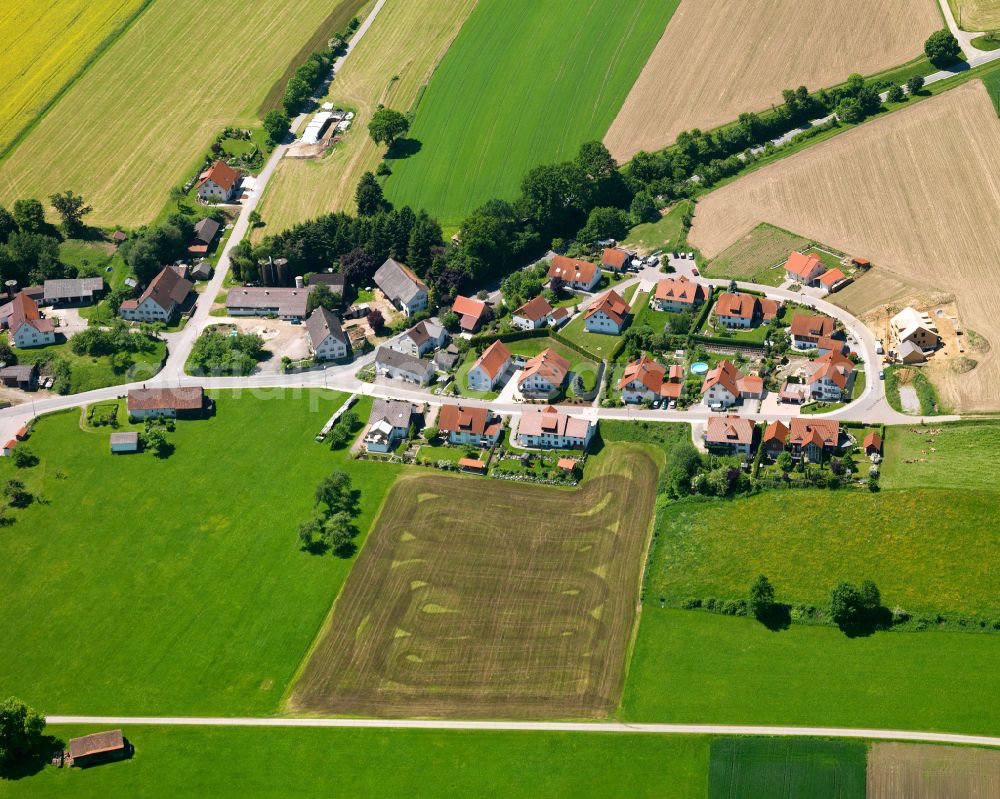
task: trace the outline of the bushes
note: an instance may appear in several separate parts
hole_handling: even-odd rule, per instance
[[[208,328],[196,341],[188,362],[188,370],[191,374],[204,375],[246,376],[251,374],[263,352],[263,340],[259,335],[247,334],[225,335],[216,329]]]

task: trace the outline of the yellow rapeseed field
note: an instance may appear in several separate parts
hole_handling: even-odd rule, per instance
[[[901,303],[916,295],[954,296],[962,329],[975,332],[992,344],[968,349],[978,366],[951,379],[935,380],[946,406],[957,411],[997,410],[1000,405],[1000,317],[996,310],[995,287],[1000,279],[1000,180],[995,161],[1000,149],[1000,123],[984,85],[977,80],[865,124],[749,174],[704,197],[698,204],[689,241],[712,258],[761,222],[768,222],[874,262],[872,276],[865,276],[841,298],[858,311],[872,307],[860,294],[872,292],[874,301]],[[874,275],[886,275],[899,280],[869,282]]]
[[[0,154],[8,147],[22,129],[26,127],[79,71],[107,38],[115,35],[143,4],[143,0],[6,0],[0,6],[0,40],[4,43],[0,55]]]
[[[281,77],[294,57],[339,4],[358,8],[358,0],[236,0],[154,0],[152,6],[98,59],[0,165],[0,203],[27,196],[42,198],[67,188],[82,194],[95,209],[88,221],[97,225],[149,223],[167,202],[169,189],[192,174],[213,136],[226,125],[257,125],[259,106],[273,84]]]

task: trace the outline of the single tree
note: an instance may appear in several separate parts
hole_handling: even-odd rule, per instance
[[[653,198],[651,193],[647,191],[640,191],[633,199],[630,208],[630,216],[633,224],[637,224],[655,222],[660,218],[660,214],[657,204]]]
[[[751,611],[755,618],[761,619],[770,611],[774,604],[775,598],[775,592],[773,586],[765,575],[759,575],[754,582],[750,589],[749,606]]]
[[[87,206],[82,196],[74,194],[70,189],[60,194],[54,194],[50,196],[50,202],[62,221],[64,229],[68,236],[75,236],[84,229],[82,218],[93,210],[91,206]]]
[[[896,103],[901,102],[907,97],[901,85],[892,82],[886,91],[888,101]]]
[[[32,467],[38,464],[39,459],[28,446],[21,444],[14,448],[11,457],[14,465],[19,468],[27,468]]]
[[[460,317],[453,311],[449,311],[443,314],[442,314],[440,319],[442,326],[450,332],[455,333],[459,331],[460,327]]]
[[[567,286],[565,279],[557,275],[550,279],[549,286],[557,298],[561,298],[566,290]]]
[[[779,455],[776,461],[776,465],[781,472],[786,475],[791,472],[794,466],[794,462],[790,453],[786,451],[782,451]]]
[[[290,118],[285,110],[275,109],[268,112],[263,119],[263,126],[271,143],[277,144],[284,140],[290,129]]]
[[[400,137],[406,134],[409,129],[409,122],[403,114],[395,110],[383,107],[377,110],[373,115],[369,123],[368,128],[372,140],[378,144],[385,144],[390,147]]]
[[[864,120],[864,112],[860,102],[857,98],[851,97],[845,97],[840,101],[836,107],[835,112],[839,120],[848,124],[857,124]]]
[[[0,703],[0,762],[9,765],[32,754],[39,746],[45,725],[45,717],[22,701],[13,696]]]
[[[170,446],[163,431],[158,427],[150,427],[141,435],[143,448],[151,452],[157,457],[165,457],[170,452]]]
[[[32,502],[33,496],[26,490],[24,482],[17,478],[9,478],[4,487],[3,492],[9,503],[12,507],[19,508],[27,507]]]
[[[924,49],[926,56],[935,66],[944,67],[958,60],[962,52],[958,41],[948,29],[941,29],[931,34],[925,42]]]
[[[371,281],[379,266],[379,262],[365,250],[360,248],[355,248],[342,256],[340,260],[340,267],[345,276],[346,281],[353,286],[362,286]]]
[[[385,209],[386,205],[382,188],[374,174],[370,171],[364,173],[357,186],[355,198],[359,216],[372,216]]]
[[[841,630],[849,632],[858,628],[862,620],[864,609],[864,604],[861,591],[851,583],[841,582],[832,590],[829,606],[830,617]]]
[[[373,331],[378,332],[384,325],[385,321],[383,315],[379,310],[376,309],[369,312],[366,317],[366,321]]]
[[[351,477],[345,472],[337,469],[320,482],[315,491],[315,500],[317,504],[325,504],[331,513],[350,507],[351,501]]]
[[[906,87],[907,91],[911,96],[916,95],[922,90],[925,82],[923,76],[919,75],[912,75],[906,82]]]
[[[36,233],[42,230],[45,226],[44,206],[38,199],[19,199],[14,202],[12,209],[14,219],[20,229],[25,232]]]
[[[307,313],[311,313],[316,308],[321,307],[331,310],[335,310],[341,306],[341,296],[331,291],[328,285],[320,283],[314,286],[307,299]]]

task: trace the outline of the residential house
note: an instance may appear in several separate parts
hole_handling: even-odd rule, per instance
[[[516,438],[521,445],[529,448],[552,449],[586,449],[590,442],[597,428],[596,423],[582,418],[570,416],[563,411],[551,406],[542,409],[525,409],[521,416]]]
[[[800,284],[809,286],[814,285],[820,276],[827,270],[820,258],[814,254],[808,255],[797,252],[792,252],[786,262],[785,266],[786,276],[790,279]]]
[[[369,421],[369,426],[364,438],[366,449],[371,452],[387,453],[393,451],[399,443],[408,436],[410,425],[419,415],[416,408],[409,402],[395,400],[375,399]]]
[[[710,407],[730,408],[742,397],[738,382],[742,375],[732,362],[727,359],[722,361],[714,368],[707,373],[701,389],[703,402]]]
[[[518,390],[525,398],[538,398],[551,399],[558,395],[568,375],[570,364],[568,360],[557,354],[551,349],[546,349],[526,362],[518,378]]]
[[[38,368],[36,364],[19,364],[0,368],[0,383],[7,387],[16,388],[27,391],[35,391],[38,387]]]
[[[609,290],[588,307],[584,315],[584,327],[589,332],[616,335],[620,334],[626,325],[631,311],[630,307],[618,293],[613,290]]]
[[[793,457],[806,457],[811,463],[820,463],[828,455],[839,449],[840,433],[840,423],[835,421],[810,419],[806,417],[792,417],[788,441]]]
[[[827,271],[818,278],[818,284],[829,293],[833,293],[843,287],[849,282],[845,274],[838,268],[834,268]]]
[[[605,269],[618,273],[624,270],[632,257],[632,253],[617,247],[615,248],[605,248],[602,253],[601,266]]]
[[[557,327],[569,318],[569,311],[565,308],[554,308],[544,296],[539,295],[521,306],[512,313],[512,323],[514,327],[523,330],[537,329],[548,326]]]
[[[419,323],[399,336],[388,344],[391,349],[416,357],[420,357],[441,347],[447,342],[448,334],[444,327],[430,320],[426,320]]]
[[[855,377],[854,364],[849,358],[838,352],[832,351],[814,361],[815,370],[807,381],[810,393],[814,399],[831,402],[837,402],[849,398],[851,393]]]
[[[923,363],[927,361],[927,356],[921,348],[917,344],[912,341],[907,341],[898,346],[897,359],[900,363],[913,365],[912,364]]]
[[[715,315],[718,322],[728,327],[748,329],[769,321],[778,313],[779,303],[767,298],[740,292],[725,292],[719,298],[715,307]]]
[[[493,391],[506,382],[511,373],[513,365],[512,357],[508,348],[501,341],[495,341],[486,349],[474,363],[467,375],[467,388],[474,391],[489,392]]]
[[[51,279],[44,282],[43,303],[50,305],[80,305],[91,304],[102,295],[105,289],[104,279],[100,277],[86,277],[84,278],[62,279]]]
[[[446,348],[438,350],[434,355],[432,360],[436,369],[442,372],[450,372],[455,369],[460,359],[461,355],[457,347],[452,343]]]
[[[459,318],[460,329],[465,332],[472,333],[476,332],[489,317],[489,309],[486,303],[479,300],[459,295],[454,298],[451,309]]]
[[[941,343],[941,337],[938,329],[928,314],[922,313],[911,307],[907,307],[890,319],[890,330],[891,338],[895,343],[898,352],[904,344],[910,343],[924,352],[936,349]]]
[[[121,729],[106,731],[70,739],[68,753],[70,764],[76,767],[87,767],[104,763],[122,760],[128,758],[132,752],[131,744],[124,738]]]
[[[627,365],[618,386],[623,401],[627,403],[651,402],[659,400],[676,400],[680,395],[683,385],[683,368],[676,364],[671,365],[668,378],[667,369],[644,353],[640,358]]]
[[[784,451],[787,445],[789,433],[789,427],[778,419],[767,425],[763,434],[761,442],[764,452],[769,459],[774,460]]]
[[[749,456],[753,448],[755,426],[753,422],[746,418],[734,415],[710,417],[706,425],[705,440],[706,447],[714,451],[724,452],[729,454]]]
[[[210,168],[202,173],[199,177],[197,196],[200,201],[207,203],[227,203],[234,199],[240,178],[240,172],[221,160],[217,160]]]
[[[114,454],[137,452],[139,447],[139,440],[137,432],[116,432],[110,434],[110,451]]]
[[[374,278],[376,284],[390,302],[406,316],[412,316],[428,307],[429,290],[426,284],[415,275],[408,267],[394,259],[388,258],[376,272]]]
[[[415,383],[421,386],[429,385],[434,376],[435,370],[432,362],[382,346],[377,350],[375,362],[376,373],[383,377]]]
[[[121,304],[120,313],[122,318],[131,321],[169,323],[178,309],[184,302],[193,287],[192,283],[179,275],[177,271],[166,266],[150,283],[138,299],[126,300]]]
[[[488,447],[494,445],[499,438],[502,427],[500,419],[486,408],[447,404],[443,404],[438,419],[438,432],[452,444]]]
[[[11,303],[10,314],[7,322],[10,333],[10,340],[13,345],[19,348],[29,348],[49,345],[55,342],[55,326],[51,320],[42,318],[39,312],[37,303],[23,290],[13,298]]]
[[[197,416],[202,414],[206,406],[204,392],[201,387],[178,387],[171,388],[137,389],[129,390],[127,394],[127,410],[129,418],[135,420],[143,420],[153,418],[172,418]]]
[[[792,318],[789,330],[793,347],[800,350],[806,350],[817,349],[821,339],[828,339],[832,337],[835,331],[835,323],[833,319],[824,315],[796,314]]]
[[[653,307],[660,311],[671,313],[680,313],[686,311],[693,311],[705,302],[707,298],[707,291],[702,284],[691,281],[684,275],[677,278],[669,278],[658,281],[652,301]]]
[[[549,280],[557,277],[562,279],[567,287],[578,290],[590,292],[594,290],[602,278],[602,271],[596,264],[576,259],[571,259],[561,255],[556,255],[550,263],[548,271]]]
[[[870,458],[877,456],[881,456],[883,443],[881,435],[874,431],[870,431],[863,440],[863,448],[866,454]]]
[[[300,322],[306,319],[309,295],[315,286],[302,288],[268,287],[233,287],[228,290],[226,302],[227,313],[232,316],[273,316],[287,321]]]
[[[338,317],[325,307],[320,306],[315,309],[306,321],[306,328],[310,342],[310,346],[316,360],[321,361],[346,359],[350,350],[350,342],[342,327],[341,322]]]

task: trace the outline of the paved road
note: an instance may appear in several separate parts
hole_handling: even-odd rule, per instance
[[[959,27],[953,13],[949,0],[939,0],[939,4],[946,21],[948,27],[951,32],[959,42],[967,57],[971,59],[975,56],[981,55],[989,53],[989,51],[982,51],[972,45],[972,39],[982,34],[981,33],[964,31]],[[993,58],[997,57],[994,53]]]
[[[1000,737],[913,731],[845,728],[689,724],[553,722],[505,721],[454,721],[335,718],[170,717],[48,715],[48,724],[89,724],[109,726],[151,725],[160,726],[296,727],[307,728],[359,728],[553,732],[700,735],[704,734],[856,738],[876,740],[895,740],[1000,747]]]

